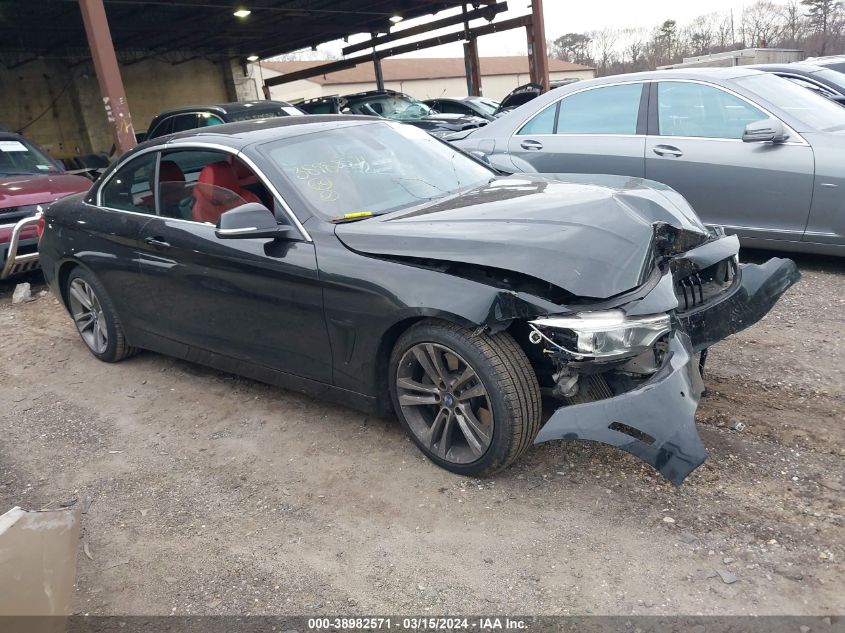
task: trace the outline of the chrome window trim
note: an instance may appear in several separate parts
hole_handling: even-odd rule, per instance
[[[790,126],[785,123],[780,117],[773,114],[766,108],[729,88],[706,80],[675,78],[649,78],[608,83],[595,86],[589,86],[570,92],[547,104],[540,110],[527,117],[518,125],[514,129],[509,138],[520,136],[518,132],[525,124],[547,108],[573,95],[587,91],[606,87],[639,83],[643,85],[653,83],[665,82],[694,83],[720,89],[743,101],[766,114],[770,117],[780,121],[791,135],[798,138],[800,142],[788,141],[779,145],[800,145],[809,146],[808,142]],[[744,142],[740,139],[728,139],[717,137],[692,137],[632,134],[595,134],[562,134],[522,135],[527,136],[563,137],[572,136],[638,137],[671,138],[698,140],[722,140]]]
[[[704,80],[694,79],[683,79],[667,78],[654,80],[659,83],[667,82],[680,83],[691,83],[708,86],[725,92],[737,98],[751,106],[761,111],[769,117],[777,120],[781,122],[790,134],[790,137],[794,136],[801,140],[799,142],[788,141],[777,145],[804,145],[809,146],[808,142],[790,126],[783,121],[780,117],[775,115],[768,109],[731,89],[716,83]],[[717,137],[695,137],[673,136],[664,136],[659,134],[653,135],[649,135],[655,138],[678,138],[704,140],[723,140],[743,142],[742,139],[736,139]],[[659,108],[659,91],[658,93],[658,110]],[[659,120],[659,109],[658,111],[658,122]]]
[[[210,223],[199,222],[177,218],[171,218],[154,213],[149,214],[112,208],[102,205],[102,191],[114,176],[118,172],[129,162],[150,152],[159,152],[175,150],[208,149],[220,151],[235,156],[250,168],[279,204],[291,223],[300,233],[306,241],[313,243],[311,236],[296,216],[279,191],[251,159],[242,152],[221,144],[199,141],[189,141],[184,143],[171,144],[172,139],[164,143],[138,151],[126,161],[117,165],[104,181],[97,187],[95,198],[96,206],[113,211],[142,215],[146,217],[156,217],[199,225],[210,225]]]
[[[578,90],[574,90],[545,105],[542,109],[533,113],[516,126],[514,131],[510,137],[520,136],[519,131],[531,120],[549,107],[553,106],[569,97],[580,93],[603,88],[622,85],[640,84],[644,85],[658,80],[655,79],[638,79],[634,80],[629,80],[584,87]],[[629,136],[644,137],[645,135],[636,134],[630,135],[592,133],[590,134],[571,134],[571,136]],[[546,134],[542,136],[567,136],[566,134]],[[540,136],[542,135],[521,135],[524,136]]]
[[[514,135],[515,136],[523,136],[532,138],[537,137],[553,138],[580,137],[601,137],[624,138],[632,138],[645,139],[647,135],[637,134],[623,134],[601,133],[567,133],[563,134],[545,133],[544,134]]]
[[[663,135],[655,135],[647,137],[650,139],[670,139],[677,140],[700,141],[721,142],[744,143],[746,142],[741,139],[716,137],[706,137]],[[805,146],[809,147],[809,143],[803,142],[786,141],[776,144],[780,146]],[[755,143],[765,143],[768,141],[755,141]],[[792,132],[791,128],[786,127]]]

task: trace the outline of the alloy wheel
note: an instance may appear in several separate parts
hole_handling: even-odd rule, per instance
[[[493,440],[494,419],[488,393],[478,375],[465,359],[447,347],[436,343],[419,343],[408,349],[398,363],[396,381],[397,398],[406,422],[420,443],[441,459],[458,464],[470,463],[482,458]]]
[[[69,285],[69,302],[73,320],[82,339],[91,350],[97,354],[104,354],[108,346],[108,334],[106,320],[100,302],[91,286],[81,278],[74,278]]]

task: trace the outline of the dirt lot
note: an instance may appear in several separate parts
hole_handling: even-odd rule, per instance
[[[301,613],[744,614],[845,614],[845,431],[844,261],[800,258],[804,278],[765,321],[712,349],[708,363],[710,393],[699,411],[699,425],[711,458],[679,488],[673,488],[644,464],[612,448],[581,443],[548,444],[534,449],[509,471],[485,481],[457,477],[426,463],[394,421],[376,418],[148,352],[118,365],[101,364],[87,352],[65,313],[51,295],[17,307],[10,304],[11,285],[0,286],[0,512],[16,504],[31,509],[76,498],[86,507],[78,569],[77,612],[94,614]]]

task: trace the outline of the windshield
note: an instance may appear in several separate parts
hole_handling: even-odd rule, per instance
[[[845,128],[845,108],[805,88],[771,74],[760,74],[741,78],[735,80],[738,85],[755,94],[792,116],[804,126],[802,130],[833,131]]]
[[[51,159],[30,143],[21,139],[0,139],[0,174],[7,175],[54,173],[62,171]]]
[[[330,219],[342,219],[354,214],[377,214],[409,207],[455,194],[489,180],[496,174],[450,146],[433,138],[424,131],[412,126],[385,122],[344,126],[265,144],[261,149],[318,216]]]
[[[353,114],[370,115],[376,115],[399,121],[416,120],[434,114],[429,106],[406,95],[384,95],[362,101],[350,103],[349,108]]]

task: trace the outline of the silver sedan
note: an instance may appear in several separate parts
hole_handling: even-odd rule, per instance
[[[485,126],[451,142],[507,172],[576,173],[605,173],[645,178],[665,183],[684,195],[706,224],[724,226],[729,233],[737,233],[745,245],[845,256],[845,109],[788,81],[771,74],[739,68],[662,71],[622,75],[581,82],[550,91]]]

